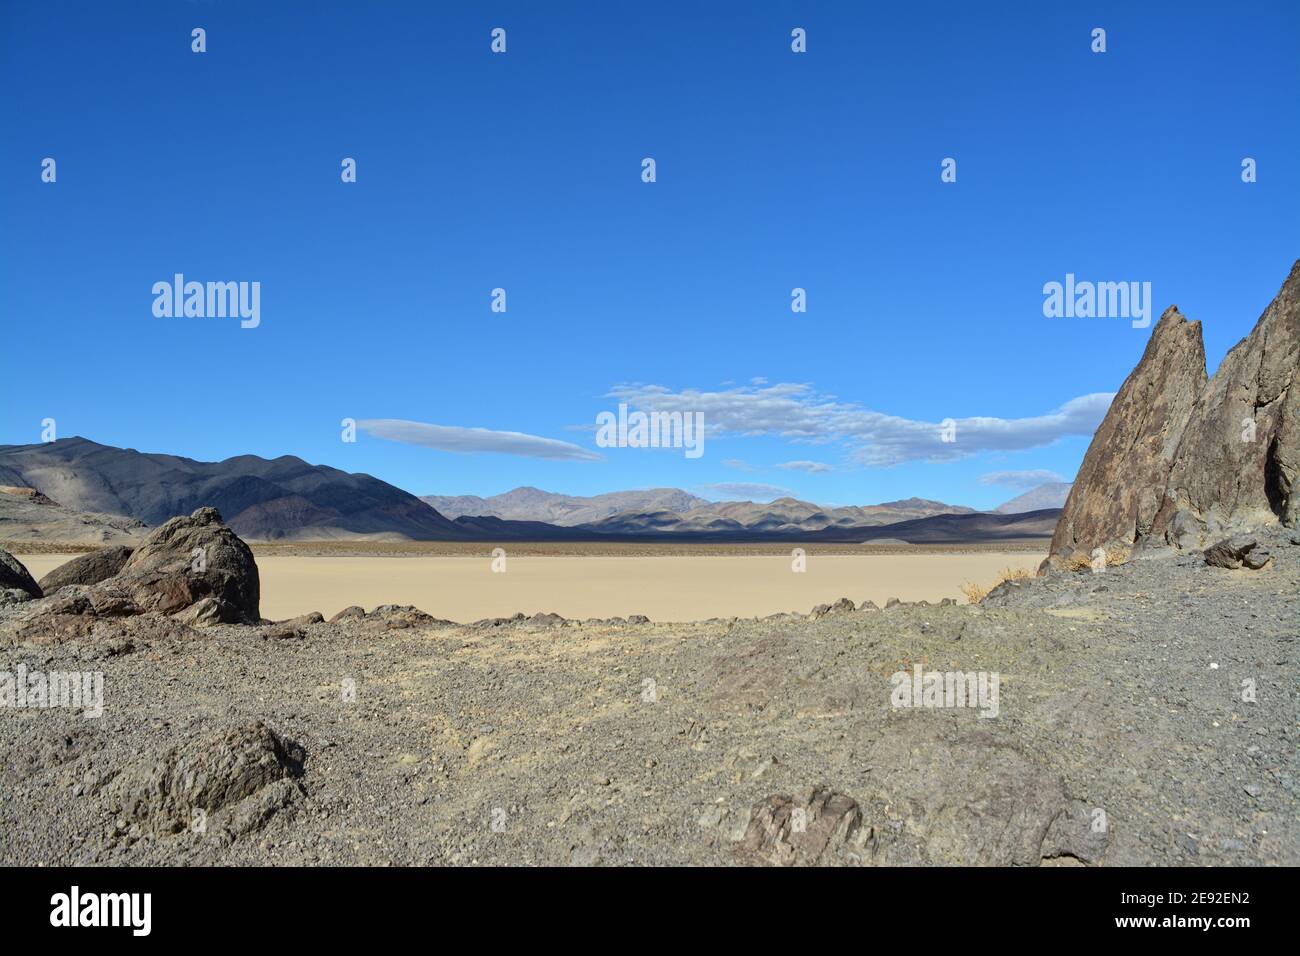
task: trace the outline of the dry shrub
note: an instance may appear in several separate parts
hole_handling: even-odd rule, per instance
[[[1000,572],[992,585],[986,588],[967,581],[959,586],[970,604],[976,604],[983,600],[993,589],[1008,581],[1021,581],[1030,579],[1034,576],[1033,572],[1026,568],[1009,566]]]
[[[1076,551],[1062,565],[1066,570],[1078,572],[1092,570],[1092,561],[1090,553]],[[1131,556],[1131,549],[1124,546],[1116,546],[1105,550],[1105,567],[1112,567],[1119,566],[1128,562]]]
[[[1087,571],[1091,570],[1091,558],[1085,553],[1075,551],[1064,563],[1065,569],[1072,572]]]

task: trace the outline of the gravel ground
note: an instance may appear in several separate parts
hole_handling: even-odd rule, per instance
[[[1145,557],[1100,573],[1055,574],[994,592],[980,607],[910,605],[680,624],[535,618],[456,625],[390,607],[339,621],[194,629],[160,616],[101,620],[89,637],[54,642],[27,626],[30,603],[0,608],[0,671],[95,671],[104,674],[104,713],[94,720],[68,709],[0,708],[0,864],[746,864],[750,863],[1155,865],[1300,864],[1300,796],[1297,792],[1297,642],[1300,631],[1300,547],[1282,530],[1268,538],[1275,564],[1261,571],[1209,569],[1195,555]],[[923,670],[997,673],[1000,681],[996,718],[969,707],[895,708],[891,674]]]

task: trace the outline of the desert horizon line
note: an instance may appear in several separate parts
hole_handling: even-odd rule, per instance
[[[535,491],[549,496],[577,499],[593,499],[640,492],[668,491],[683,493],[708,504],[776,504],[784,499],[830,509],[879,507],[916,501],[964,507],[960,502],[921,494],[871,501],[860,500],[849,502],[814,498],[785,487],[748,482],[690,484],[646,484],[610,487],[602,491],[583,492],[558,490],[527,482],[513,485],[501,492],[431,491],[409,489],[365,471],[352,471],[327,462],[314,462],[298,454],[288,453],[272,456],[244,453],[218,458],[195,458],[166,451],[143,451],[132,446],[109,444],[80,434],[33,443],[0,442],[0,449],[28,449],[61,444],[83,443],[140,455],[169,457],[204,465],[220,465],[250,458],[269,463],[291,458],[313,468],[328,468],[348,474],[372,478],[422,500],[430,498],[466,498],[497,499],[520,491]],[[1073,479],[1045,468],[986,472],[973,480],[981,487],[997,487],[1026,493],[1048,485],[1069,485]],[[994,511],[971,507],[972,512]],[[784,465],[771,465],[774,470]]]

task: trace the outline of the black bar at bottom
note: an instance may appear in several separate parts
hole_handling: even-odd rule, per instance
[[[11,941],[34,935],[67,936],[216,943],[226,941],[375,942],[375,934],[452,925],[496,943],[515,932],[554,943],[559,936],[578,941],[607,926],[625,933],[640,927],[651,939],[682,919],[701,924],[700,935],[731,939],[809,920],[808,932],[855,931],[908,926],[952,943],[959,927],[996,929],[1003,940],[1043,930],[1074,941],[1123,936],[1185,940],[1193,936],[1230,945],[1244,934],[1285,932],[1291,915],[1282,912],[1293,873],[1253,869],[1133,869],[1075,868],[1029,869],[689,870],[361,869],[10,869],[0,871],[0,910]],[[71,925],[117,921],[117,926]]]

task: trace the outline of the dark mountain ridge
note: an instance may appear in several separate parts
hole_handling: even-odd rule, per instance
[[[287,455],[270,460],[247,454],[216,462],[203,462],[171,455],[142,453],[74,437],[37,445],[0,446],[0,477],[6,483],[32,487],[69,508],[80,511],[124,515],[153,526],[206,505],[217,508],[236,532],[247,539],[328,538],[354,535],[387,535],[423,540],[461,539],[466,532],[412,495],[371,476],[349,473]]]

